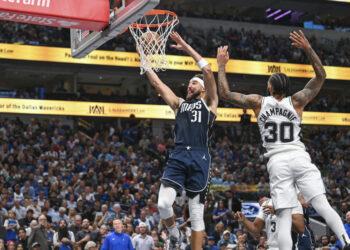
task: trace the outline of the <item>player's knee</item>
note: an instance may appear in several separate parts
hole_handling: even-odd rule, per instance
[[[205,226],[203,217],[204,215],[204,204],[201,204],[199,201],[199,195],[197,195],[194,199],[190,199],[189,202],[189,207],[191,222],[191,229],[194,231],[201,231],[205,230]]]
[[[165,219],[169,218],[173,215],[172,202],[169,198],[168,200],[167,197],[159,197],[158,203],[158,207],[160,215],[160,218]]]

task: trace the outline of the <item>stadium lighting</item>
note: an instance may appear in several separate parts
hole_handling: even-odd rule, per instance
[[[267,11],[265,12],[270,12],[271,10],[271,8],[269,8],[265,10]]]
[[[350,0],[328,0],[330,1],[337,2],[341,2],[350,3]]]
[[[288,11],[280,15],[273,19],[275,20],[275,21],[291,13],[293,11],[289,10]]]
[[[269,18],[277,14],[283,10],[279,9],[274,12],[268,15],[267,18]]]

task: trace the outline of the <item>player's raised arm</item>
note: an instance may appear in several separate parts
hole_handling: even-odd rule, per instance
[[[297,32],[290,33],[290,38],[293,42],[292,45],[303,50],[308,57],[312,65],[315,72],[316,76],[309,81],[304,88],[304,89],[296,93],[292,97],[293,103],[295,108],[303,110],[306,105],[318,94],[326,78],[326,73],[324,68],[320,59],[311,46],[309,42],[301,30],[300,29],[298,34]]]
[[[156,89],[163,99],[174,111],[176,113],[181,101],[181,98],[177,97],[171,89],[162,81],[160,79],[154,71],[153,71],[150,66],[146,72],[146,74],[150,82]]]
[[[249,108],[253,109],[256,115],[258,115],[260,111],[261,105],[262,96],[255,94],[246,95],[239,93],[230,91],[226,75],[226,64],[228,63],[229,59],[228,46],[222,46],[218,48],[217,55],[217,60],[219,69],[218,74],[218,79],[219,93],[220,97],[225,101],[235,104],[242,107]]]
[[[206,92],[204,99],[205,99],[206,103],[212,110],[212,111],[216,113],[216,109],[218,105],[218,101],[217,88],[215,78],[210,66],[203,57],[197,53],[190,45],[185,42],[177,32],[172,32],[170,35],[171,39],[177,44],[170,46],[176,49],[185,51],[188,54],[195,60],[199,68],[202,70]]]

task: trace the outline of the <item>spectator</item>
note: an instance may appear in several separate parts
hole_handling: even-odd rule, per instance
[[[101,248],[101,250],[111,250],[115,249],[126,250],[134,250],[131,239],[128,235],[122,232],[123,228],[122,220],[118,219],[114,219],[113,222],[113,227],[115,231],[107,236]]]
[[[82,222],[82,230],[77,233],[76,240],[76,244],[82,249],[84,249],[87,242],[91,240],[89,239],[92,239],[92,233],[90,229],[89,230],[90,224],[88,219],[84,219]]]
[[[89,241],[85,246],[84,250],[97,250],[97,246],[95,242],[91,241]]]
[[[48,237],[48,233],[46,228],[47,224],[47,220],[45,215],[40,215],[38,221],[39,219],[39,224],[33,228],[30,235],[28,239],[28,247],[30,250],[33,249],[37,249],[34,247],[38,247],[35,243],[39,244],[40,250],[45,250],[49,249],[49,244],[47,239]]]
[[[28,209],[25,217],[21,219],[18,221],[20,226],[20,227],[24,227],[25,228],[29,227],[31,222],[34,218],[33,217],[33,211],[32,209]]]
[[[216,246],[215,241],[215,237],[213,236],[209,236],[208,239],[208,243],[206,247],[207,250],[217,250],[220,249]]]
[[[57,224],[57,222],[61,220],[65,220],[68,224],[68,220],[69,220],[67,215],[66,214],[66,208],[62,207],[60,207],[59,210],[58,214],[52,218],[52,222],[55,224]]]
[[[142,222],[139,223],[140,234],[139,234],[133,238],[133,245],[135,246],[135,250],[151,250],[155,247],[153,238],[149,235],[147,233],[147,227],[146,223]]]
[[[230,212],[231,211],[224,207],[224,203],[221,199],[218,203],[218,205],[217,209],[214,210],[213,215],[213,220],[215,223],[216,224],[220,222],[222,222],[225,226],[227,223],[227,216]]]
[[[58,224],[58,228],[57,232],[54,233],[53,238],[53,245],[55,249],[62,250],[68,250],[73,249],[74,241],[75,243],[75,238],[73,232],[69,231],[68,228],[67,222],[63,219],[61,219]]]
[[[35,194],[34,188],[31,185],[30,187],[30,182],[28,181],[26,181],[23,187],[22,186],[20,190],[22,194],[23,193],[27,193],[28,194],[28,198],[30,199],[34,198]]]
[[[77,238],[77,233],[82,230],[81,224],[82,220],[82,217],[80,215],[76,215],[74,219],[74,220],[73,224],[69,227],[69,231],[72,231],[74,235],[75,238]]]
[[[346,223],[344,225],[346,231],[350,238],[350,212],[349,210],[346,214]],[[340,241],[339,242],[339,238],[337,242],[337,243],[340,248],[342,248],[343,247]]]
[[[28,206],[27,207],[27,211],[30,210],[34,211],[33,212],[33,216],[34,218],[38,218],[40,216],[41,212],[41,208],[38,203],[38,199],[37,198],[33,198],[32,200],[32,204]]]
[[[21,244],[22,244],[23,250],[27,250],[28,248],[27,249],[28,242],[28,238],[26,234],[26,232],[24,228],[20,228],[18,231],[18,243]]]
[[[29,227],[25,229],[26,231],[26,235],[29,237],[34,227],[36,227],[38,224],[37,220],[32,220]]]
[[[25,208],[22,206],[21,205],[19,200],[14,200],[13,205],[12,212],[13,210],[16,214],[17,219],[19,220],[25,217],[26,216],[26,212],[27,212]]]
[[[4,225],[4,226],[6,230],[6,238],[7,242],[11,241],[16,242],[17,240],[17,231],[20,227],[18,221],[17,221],[15,212],[11,210],[8,215],[9,215],[9,218],[5,220]]]

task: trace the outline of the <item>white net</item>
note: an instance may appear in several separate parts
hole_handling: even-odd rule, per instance
[[[135,23],[129,27],[129,29],[135,40],[140,56],[140,63],[141,75],[145,73],[147,69],[151,68],[157,72],[161,70],[165,71],[168,67],[165,53],[167,40],[174,27],[179,22],[177,17],[174,13],[166,11],[153,10],[144,16],[139,20]]]

